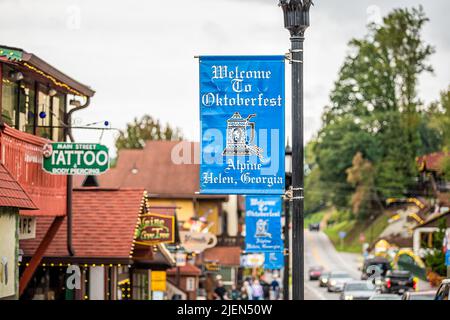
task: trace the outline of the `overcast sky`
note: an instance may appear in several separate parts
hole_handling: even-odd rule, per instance
[[[235,54],[283,54],[289,49],[289,34],[283,28],[282,11],[277,6],[277,0],[189,0],[146,1],[140,0],[0,0],[0,44],[19,47],[35,54],[74,78],[92,87],[96,93],[89,108],[74,115],[78,125],[106,120],[115,128],[125,128],[126,123],[146,113],[181,128],[187,139],[199,141],[198,64],[195,55]],[[393,8],[422,4],[430,21],[424,29],[424,38],[438,50],[430,60],[435,69],[435,74],[421,77],[419,95],[427,102],[437,99],[439,92],[450,84],[450,31],[449,24],[450,0],[344,0],[316,0],[311,12],[311,26],[306,35],[305,52],[305,120],[306,139],[310,139],[320,126],[320,116],[323,108],[329,101],[329,94],[347,50],[347,43],[351,38],[364,36],[367,22],[379,19]],[[76,140],[82,142],[99,142],[100,132],[76,131]],[[100,141],[113,148],[115,132],[106,132]],[[290,96],[288,76],[286,97]],[[286,134],[290,136],[290,125]]]

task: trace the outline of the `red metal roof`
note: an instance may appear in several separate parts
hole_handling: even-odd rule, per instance
[[[450,157],[450,152],[436,152],[434,153],[428,154],[417,158],[417,163],[419,167],[421,170],[430,171],[439,171],[440,167],[440,163],[444,157]]]
[[[0,163],[0,207],[12,207],[29,210],[33,210],[37,209],[37,207],[30,197],[22,187],[12,176],[8,171],[4,165]]]
[[[241,248],[239,247],[212,247],[214,248],[206,249],[203,253],[203,262],[207,260],[214,261],[218,261],[219,265],[230,266],[239,266],[240,262]]]
[[[116,189],[84,188],[83,190],[77,189],[73,191],[73,246],[77,257],[116,258],[129,258],[134,236],[135,229],[144,193],[144,189]],[[29,240],[20,240],[20,246],[26,255],[32,255],[44,236],[53,220],[53,217],[37,217],[36,238]],[[46,257],[68,257],[66,235],[67,225],[65,220],[45,254]]]

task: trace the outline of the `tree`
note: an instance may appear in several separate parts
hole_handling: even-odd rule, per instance
[[[440,96],[440,100],[431,104],[429,111],[430,117],[429,115],[430,128],[436,130],[442,138],[441,145],[442,149],[450,152],[450,85],[447,90],[442,91]]]
[[[357,152],[354,157],[352,162],[352,166],[346,170],[347,176],[347,181],[356,189],[351,198],[352,212],[361,220],[365,218],[374,212],[380,209],[375,203],[377,197],[374,190],[374,168],[372,164],[369,160],[363,158],[362,152]]]
[[[159,120],[156,120],[149,115],[145,115],[140,119],[135,118],[132,123],[128,123],[126,131],[121,130],[118,138],[117,138],[115,143],[117,150],[124,149],[141,149],[145,146],[145,142],[149,140],[182,140],[182,135],[180,129],[176,128],[172,128],[169,124],[162,126]]]
[[[326,186],[323,182],[320,177],[321,173],[316,161],[314,152],[315,140],[312,140],[307,144],[305,152],[305,162],[306,166],[305,171],[305,202],[304,204],[305,214],[313,213],[318,211],[324,207],[327,204],[329,196],[329,191]]]
[[[383,196],[403,195],[414,182],[413,178],[417,175],[415,159],[424,150],[428,150],[437,146],[435,134],[426,124],[421,100],[417,96],[417,80],[420,74],[433,71],[427,60],[435,50],[423,41],[420,31],[428,20],[421,7],[410,9],[396,9],[384,18],[382,25],[368,24],[368,34],[362,39],[354,39],[349,42],[350,52],[345,59],[330,96],[331,105],[326,108],[322,118],[323,126],[319,133],[315,151],[323,182],[335,186],[333,200],[336,206],[347,206],[356,186],[347,180],[346,169],[352,166],[352,160],[358,152],[373,165],[374,188]],[[426,148],[422,139],[426,138]]]
[[[361,152],[365,157],[371,160],[378,158],[378,149],[375,141],[370,133],[361,129],[358,123],[350,117],[344,117],[334,121],[320,130],[314,152],[316,156],[316,160],[320,171],[320,178],[330,196],[332,203],[339,209],[347,209],[350,198],[354,191],[354,187],[347,182],[346,169],[350,167],[354,156],[357,152]]]
[[[446,225],[446,218],[441,218],[438,223],[438,231],[433,233],[432,243],[432,247],[426,255],[425,258],[425,264],[434,272],[442,276],[446,276],[445,255],[443,249],[443,241],[446,234],[445,234],[447,226]]]
[[[448,181],[450,181],[450,157],[446,156],[448,157],[443,157],[439,164],[439,173],[444,176],[444,180],[445,179]]]

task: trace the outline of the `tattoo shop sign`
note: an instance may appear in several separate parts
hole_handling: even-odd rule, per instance
[[[50,144],[46,144],[43,149],[43,170],[51,174],[58,175],[98,175],[108,170],[110,165],[108,149],[106,146],[98,144],[88,143],[52,143]]]
[[[245,246],[245,251],[248,252],[262,253],[269,252],[278,252],[283,250],[283,244],[281,236],[281,197],[277,196],[246,196],[246,212],[245,223],[246,227]]]
[[[284,56],[201,56],[200,61],[200,104],[201,140],[200,192],[204,194],[284,194],[284,111],[285,107],[284,86],[285,73]]]

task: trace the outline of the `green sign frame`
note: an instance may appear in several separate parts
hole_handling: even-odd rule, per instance
[[[57,142],[46,144],[43,149],[43,160],[42,167],[45,172],[55,175],[99,175],[107,171],[110,167],[109,149],[104,145],[92,143],[77,143]]]

